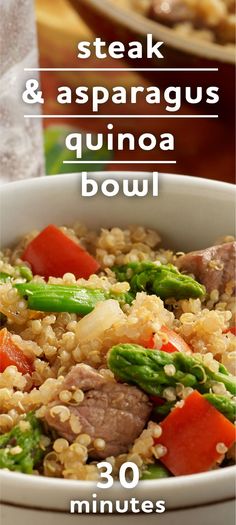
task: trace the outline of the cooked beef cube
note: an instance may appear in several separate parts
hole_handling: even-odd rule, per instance
[[[111,455],[116,455],[127,452],[129,445],[139,436],[148,420],[151,410],[151,405],[146,394],[134,386],[119,383],[112,381],[108,381],[97,371],[86,365],[83,364],[74,366],[66,377],[61,389],[77,388],[81,388],[85,393],[83,401],[78,406],[67,405],[71,415],[74,415],[81,426],[80,433],[88,433],[93,439],[100,438],[105,441],[105,448],[102,450],[91,450],[91,457],[96,458],[104,458]],[[60,414],[56,414],[51,409],[55,406],[67,406],[58,399],[49,406],[45,415],[45,419],[49,426],[55,429],[59,435],[65,437],[69,442],[73,442],[78,434],[72,430],[69,417],[66,421],[61,421]]]
[[[73,366],[66,376],[63,385],[63,389],[67,389],[69,390],[74,388],[83,390],[84,391],[100,388],[106,381],[106,379],[98,371],[87,365],[83,363]]]
[[[205,285],[208,292],[210,292],[215,289],[219,290],[220,293],[224,293],[227,284],[231,285],[235,292],[235,274],[236,252],[236,242],[231,242],[216,246],[215,246],[202,250],[189,253],[180,257],[177,262],[178,269],[188,273],[193,274],[198,281]]]

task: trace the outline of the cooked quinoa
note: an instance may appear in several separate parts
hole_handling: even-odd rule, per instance
[[[235,7],[235,0],[127,0],[111,0],[119,5],[121,5],[125,8],[130,8],[143,15],[171,27],[182,36],[203,40],[207,42],[215,42],[224,45],[230,45],[235,44],[236,18]]]
[[[112,465],[115,479],[122,462],[132,461],[139,467],[141,477],[149,467],[164,459],[167,449],[162,442],[162,417],[155,415],[152,397],[135,382],[124,381],[114,373],[109,365],[110,349],[120,345],[140,345],[144,348],[154,348],[153,352],[159,352],[169,344],[169,333],[175,333],[183,342],[183,352],[196,358],[199,367],[204,367],[217,374],[225,366],[230,378],[235,372],[236,345],[233,330],[235,323],[235,310],[234,287],[230,281],[226,283],[223,292],[218,289],[208,290],[200,297],[179,298],[173,297],[163,298],[144,289],[134,294],[132,301],[117,301],[116,297],[124,297],[132,291],[131,281],[119,281],[114,268],[148,263],[153,263],[153,268],[174,268],[177,272],[178,262],[185,254],[164,248],[159,232],[140,226],[130,226],[123,230],[118,227],[89,232],[82,224],[76,224],[71,228],[63,226],[58,230],[78,247],[82,247],[97,262],[98,271],[87,278],[79,278],[67,270],[62,277],[50,276],[48,280],[42,275],[35,274],[25,278],[25,269],[31,273],[32,265],[24,256],[26,250],[40,233],[36,231],[27,234],[15,247],[4,249],[0,255],[0,275],[8,275],[0,283],[0,310],[2,331],[10,337],[12,345],[19,350],[28,364],[32,366],[31,371],[20,371],[21,367],[9,361],[4,366],[0,343],[0,434],[4,435],[18,427],[23,432],[30,428],[26,415],[33,414],[43,427],[38,446],[42,456],[37,465],[32,468],[33,473],[47,476],[86,480],[98,480],[98,472],[96,464],[109,447],[106,439],[95,432],[90,433],[76,411],[94,396],[98,401],[120,386],[124,388],[111,403],[117,410],[118,396],[123,401],[127,395],[132,406],[132,396],[139,396],[137,401],[147,414],[145,420],[137,423],[137,431],[132,443],[122,443],[121,452],[105,455],[105,459]],[[20,294],[18,286],[26,282],[30,284],[63,286],[71,290],[75,287],[91,290],[97,289],[105,293],[105,300],[99,303],[85,316],[77,312],[45,311],[29,308],[28,296]],[[176,382],[162,389],[162,402],[172,403],[171,411],[183,406],[196,388]],[[216,444],[217,459],[212,467],[226,466],[232,462],[232,452],[222,441]],[[84,377],[80,387],[69,378],[77,369],[94,375],[94,382],[99,381],[99,387],[84,388]],[[224,384],[214,380],[208,393],[234,400],[235,395],[228,391]],[[176,373],[175,364],[167,362],[164,368],[164,374],[172,380]],[[14,442],[14,446],[8,444],[8,453],[13,456],[21,453],[19,445]],[[220,240],[221,246],[232,244],[234,239],[228,236]],[[191,280],[197,276],[188,272]],[[152,338],[153,346],[148,345]]]

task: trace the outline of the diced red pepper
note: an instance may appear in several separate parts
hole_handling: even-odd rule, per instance
[[[162,326],[161,330],[166,334],[168,338],[168,342],[165,344],[163,344],[161,350],[170,353],[176,352],[177,351],[185,353],[190,353],[191,351],[190,347],[189,346],[180,335],[175,332],[175,331],[170,329],[165,326]]]
[[[17,367],[18,371],[25,375],[27,373],[32,374],[33,370],[34,370],[33,361],[29,358],[25,356],[21,349],[18,348],[12,340],[11,335],[5,327],[0,332],[0,372],[2,372],[9,366],[13,365]]]
[[[168,353],[172,353],[177,351],[187,353],[191,353],[191,350],[189,346],[180,335],[179,335],[174,331],[170,329],[165,326],[162,326],[160,330],[166,334],[168,338],[168,342],[167,343],[162,345],[161,350],[164,351]],[[154,337],[152,336],[148,342],[144,345],[146,348],[153,349],[155,348]]]
[[[23,254],[22,259],[30,263],[33,273],[39,275],[44,276],[47,280],[50,276],[61,277],[68,272],[74,274],[76,278],[83,278],[87,279],[90,275],[97,272],[99,268],[98,262],[85,250],[78,244],[65,235],[60,229],[53,225],[49,225],[36,237],[28,244]]]
[[[226,330],[225,331],[224,333],[232,332],[231,333],[235,335],[236,335],[236,326],[233,326],[231,327]]]
[[[150,349],[154,349],[155,345],[154,344],[154,336],[152,336],[143,346],[146,348]]]
[[[162,428],[162,433],[160,437],[155,439],[155,444],[162,444],[167,450],[166,454],[160,458],[163,464],[176,476],[197,473],[209,470],[214,466],[221,455],[217,450],[217,444],[222,443],[228,448],[234,443],[235,437],[235,430],[234,425],[217,410],[198,392],[195,391],[187,397],[182,408],[178,407],[172,410],[168,416],[159,424]]]

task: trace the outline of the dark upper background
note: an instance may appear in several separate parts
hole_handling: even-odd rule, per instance
[[[143,120],[134,119],[128,120],[122,119],[113,121],[115,132],[130,132],[138,134],[145,132],[151,132],[157,135],[168,131],[174,134],[176,138],[176,145],[174,157],[177,161],[177,165],[161,166],[160,170],[181,173],[201,177],[234,182],[234,163],[235,155],[234,144],[233,107],[231,118],[223,116],[218,120],[156,120],[148,118]],[[40,61],[40,67],[79,67],[78,60],[76,56],[77,44],[79,40],[90,40],[94,37],[92,31],[73,10],[67,0],[57,0],[56,4],[50,0],[36,0],[36,8]],[[155,84],[134,73],[87,73],[50,73],[44,72],[40,75],[45,98],[44,112],[48,114],[54,114],[70,112],[76,114],[80,111],[86,114],[92,111],[88,108],[74,104],[74,107],[60,106],[55,102],[57,85],[67,85],[73,88],[79,85],[102,85],[110,87],[114,85],[151,85]],[[60,125],[67,126],[90,132],[104,132],[109,121],[102,119],[78,119],[72,121],[68,115],[68,119],[45,120],[44,124],[50,134],[51,126]],[[137,151],[133,152],[128,151],[124,152],[115,151],[113,156],[114,160],[134,160],[157,159],[158,152],[141,152]],[[62,171],[61,156],[53,167],[50,158],[54,156],[50,138],[46,153],[48,157],[47,171],[53,173]],[[113,164],[112,158],[110,164],[105,167],[110,170],[114,169],[155,170],[155,166],[145,165],[137,166],[123,165],[119,168]],[[127,105],[123,112],[131,114],[148,112],[147,107],[140,104],[138,108]],[[83,67],[100,67],[101,63],[96,63],[96,59],[92,58],[83,63]],[[109,58],[102,63],[102,67],[117,67],[117,62]],[[106,114],[120,111],[106,104],[100,112]],[[202,112],[202,109],[190,108],[182,106],[182,113]],[[58,129],[59,141],[63,144],[63,130]],[[216,81],[214,76],[209,81],[209,85],[215,85]],[[159,158],[165,159],[165,154],[160,153]],[[197,82],[201,85],[201,76]],[[158,113],[163,111],[158,107]],[[150,106],[150,112],[154,111]],[[96,169],[102,169],[101,165]]]

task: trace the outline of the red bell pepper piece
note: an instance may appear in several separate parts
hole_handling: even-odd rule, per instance
[[[145,346],[143,347],[150,349],[154,349],[155,347],[154,340],[154,336],[151,336],[151,337],[146,343],[141,346]]]
[[[166,334],[168,338],[168,342],[165,344],[163,344],[161,350],[170,353],[176,352],[177,351],[185,353],[190,353],[191,351],[189,345],[185,342],[183,338],[173,330],[170,329],[165,326],[162,326],[161,330]]]
[[[222,443],[228,448],[234,443],[235,437],[235,430],[234,425],[217,410],[198,392],[195,391],[187,397],[182,408],[176,407],[170,413],[160,424],[162,428],[162,433],[160,437],[155,439],[155,444],[161,444],[165,446],[167,450],[166,454],[160,458],[163,464],[175,475],[184,475],[202,472],[211,469],[219,458],[221,454],[217,450],[217,444]]]
[[[64,234],[60,229],[53,225],[49,225],[36,237],[28,244],[23,254],[22,259],[30,263],[33,273],[39,275],[43,276],[47,279],[51,276],[58,277],[62,277],[65,273],[69,272],[74,274],[76,278],[83,278],[87,279],[90,275],[97,272],[99,268],[98,262],[85,250]]]
[[[170,353],[172,353],[177,351],[187,353],[191,353],[191,350],[189,346],[184,340],[181,336],[174,331],[170,329],[165,326],[162,326],[160,330],[166,334],[168,338],[168,342],[162,345],[161,350]],[[144,345],[146,348],[153,349],[155,348],[154,337],[152,336],[148,342]]]
[[[33,370],[34,370],[33,361],[29,358],[25,356],[21,349],[18,348],[13,342],[10,334],[6,328],[3,328],[0,332],[0,372],[2,372],[9,366],[13,365],[17,367],[18,371],[25,375],[27,373],[32,374]]]
[[[236,335],[236,326],[233,326],[231,327],[226,330],[225,331],[224,333],[232,332],[231,333],[235,335]]]

